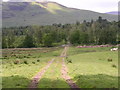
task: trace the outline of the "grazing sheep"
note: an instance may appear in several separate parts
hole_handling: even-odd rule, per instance
[[[117,48],[113,48],[109,50],[113,51],[117,51],[119,49]]]

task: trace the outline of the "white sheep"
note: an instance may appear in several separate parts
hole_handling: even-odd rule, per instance
[[[113,51],[117,51],[119,49],[117,48],[113,48],[109,50]]]

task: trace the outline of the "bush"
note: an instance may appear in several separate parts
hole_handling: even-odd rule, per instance
[[[21,59],[24,57],[20,56],[15,57]]]
[[[39,58],[37,61],[38,62],[40,62]]]
[[[107,58],[108,62],[112,62],[112,59],[108,59]]]
[[[20,84],[16,84],[16,86],[20,86]]]
[[[8,56],[3,56],[6,57]]]
[[[112,66],[113,68],[117,68],[117,67],[114,63]]]
[[[72,60],[71,59],[67,59],[67,64],[70,63],[72,63]]]
[[[24,61],[24,64],[28,64],[28,62],[26,61]]]
[[[24,58],[30,58],[28,56],[24,56]]]
[[[31,62],[34,64],[35,64],[35,62]]]
[[[28,56],[33,56],[30,54],[28,54]]]

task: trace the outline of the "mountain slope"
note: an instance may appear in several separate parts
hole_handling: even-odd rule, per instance
[[[116,11],[111,11],[113,12],[108,12],[105,14],[117,15],[119,14],[120,16],[120,12]]]
[[[64,6],[54,2],[3,2],[2,7],[2,9],[3,27],[18,26],[35,25],[49,25],[55,23],[63,23],[61,24],[70,23],[74,23],[77,21],[83,22],[81,21],[85,20],[90,21],[91,19],[95,20],[100,16],[111,21],[117,20],[117,16],[113,15],[103,14],[91,11],[86,10],[82,10],[70,8]]]

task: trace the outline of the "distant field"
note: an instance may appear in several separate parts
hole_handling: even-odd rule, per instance
[[[2,74],[3,80],[3,88],[27,88],[31,81],[33,76],[34,76],[40,71],[48,64],[51,59],[55,58],[54,62],[51,65],[46,71],[39,82],[38,83],[38,88],[71,88],[61,76],[62,60],[63,57],[57,57],[60,56],[63,50],[63,48],[59,47],[54,47],[52,48],[42,48],[14,49],[3,49],[3,66],[2,64],[3,70],[3,76]],[[110,51],[111,47],[88,48],[83,48],[69,47],[68,51],[67,52],[67,57],[65,60],[65,64],[67,65],[68,69],[68,74],[77,85],[81,88],[117,88],[118,86],[118,52],[116,51]]]
[[[69,47],[68,58],[73,62],[68,64],[66,59],[66,63],[69,69],[69,74],[73,79],[79,87],[84,88],[117,88],[118,86],[118,51],[112,51],[111,53],[110,49],[111,47],[92,48],[79,48],[71,47],[70,49]],[[111,59],[111,61],[108,60]]]

